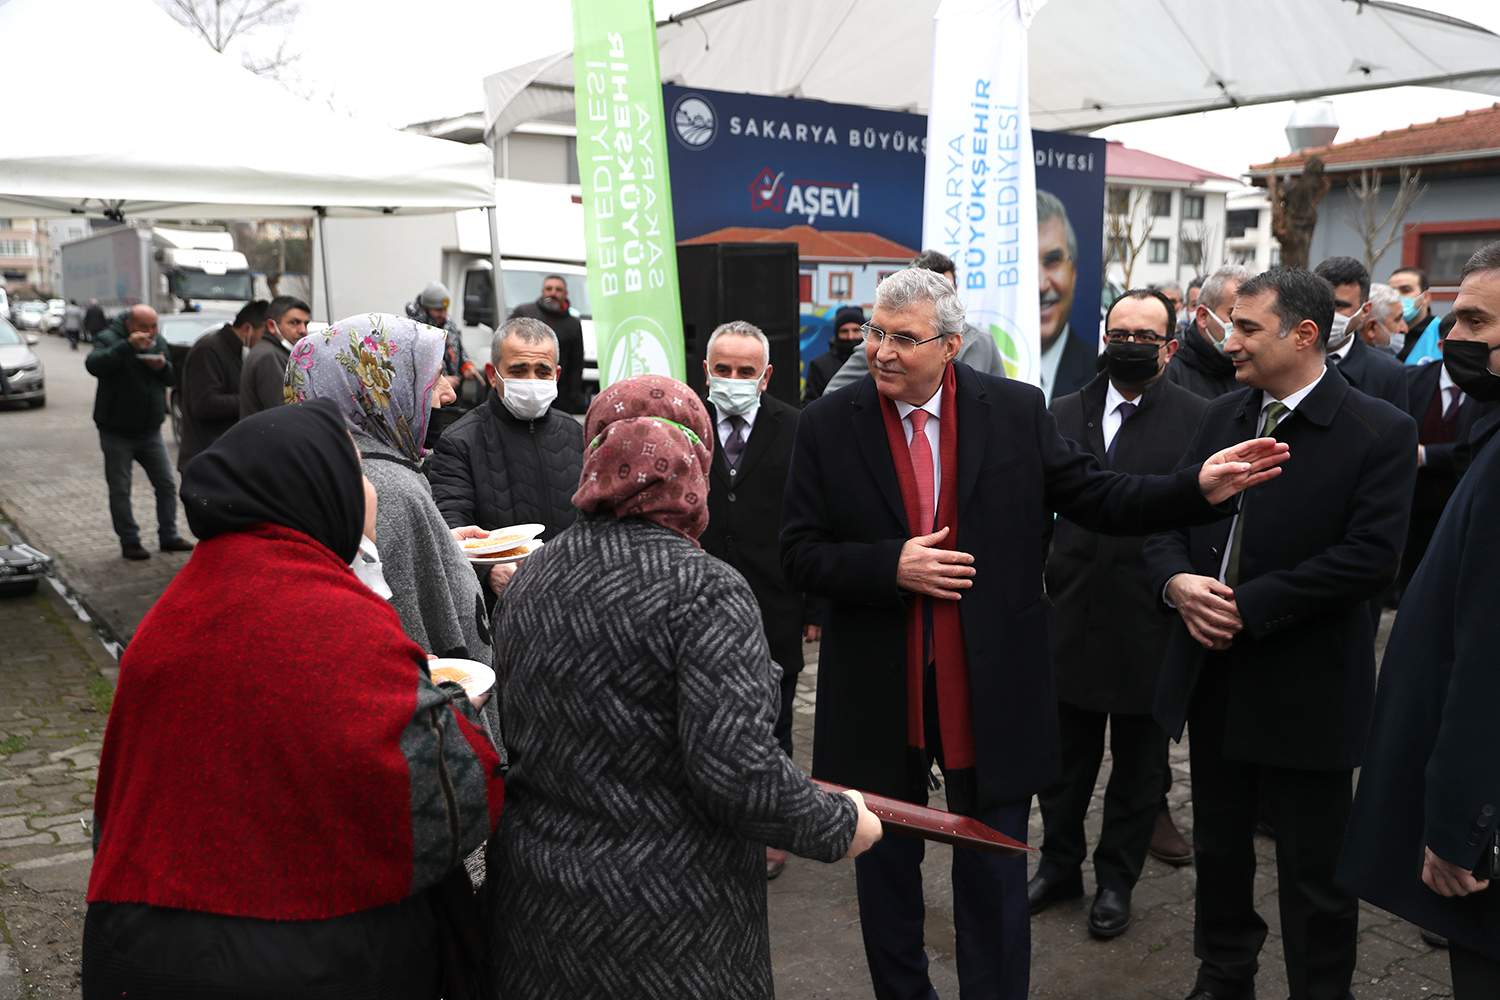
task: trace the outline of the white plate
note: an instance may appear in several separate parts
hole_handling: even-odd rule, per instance
[[[472,544],[481,540],[477,537],[465,539],[457,542],[467,558],[494,556],[495,552],[503,551],[529,543],[545,531],[545,524],[524,524],[500,528],[488,533],[487,539],[496,539],[507,538],[508,540],[478,545]]]
[[[468,678],[460,681],[470,699],[475,698],[491,690],[497,678],[490,667],[480,662],[461,658],[439,658],[428,661],[429,670],[433,672],[433,684],[451,679],[437,676],[436,671],[440,668],[449,668],[460,672]]]
[[[477,558],[470,557],[469,562],[474,566],[491,566],[518,562],[540,550],[546,544],[538,540],[525,543],[528,551],[521,554],[499,557]]]

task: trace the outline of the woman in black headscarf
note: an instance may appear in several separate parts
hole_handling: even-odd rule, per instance
[[[185,468],[182,490],[189,524],[202,542],[137,630],[125,654],[101,759],[83,960],[84,998],[410,998],[437,997],[443,986],[437,886],[491,830],[503,797],[496,754],[470,720],[473,708],[456,685],[433,686],[422,650],[405,636],[396,613],[349,570],[367,518],[359,460],[336,404],[315,401],[263,412],[239,422]]]

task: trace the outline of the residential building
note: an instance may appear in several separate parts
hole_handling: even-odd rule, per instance
[[[1272,232],[1270,203],[1264,191],[1251,188],[1240,193],[1228,195],[1226,210],[1226,232],[1224,262],[1228,264],[1240,264],[1254,272],[1281,265],[1281,247]]]
[[[1456,296],[1459,271],[1473,251],[1500,238],[1500,102],[1490,107],[1353,140],[1312,148],[1250,168],[1251,183],[1264,187],[1272,170],[1285,179],[1299,175],[1311,155],[1320,156],[1332,186],[1318,207],[1319,219],[1311,240],[1309,259],[1314,264],[1330,256],[1373,257],[1372,278],[1381,282],[1400,266],[1419,266],[1428,272],[1435,303],[1449,302]],[[1399,193],[1401,168],[1407,167],[1422,193],[1399,219],[1392,219],[1370,238],[1366,238],[1363,206],[1351,189],[1364,177],[1381,183],[1372,200],[1376,222],[1387,217]]]
[[[11,297],[35,297],[49,295],[53,286],[49,256],[52,243],[45,220],[10,218],[0,218],[0,278]]]
[[[1121,287],[1136,287],[1173,280],[1185,285],[1195,276],[1208,273],[1224,262],[1227,196],[1244,188],[1235,179],[1110,141],[1106,153],[1105,257],[1107,279]]]

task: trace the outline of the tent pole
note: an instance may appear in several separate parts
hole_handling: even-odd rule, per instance
[[[321,206],[313,206],[317,216],[316,220],[325,296],[325,321],[331,325],[334,321],[332,310],[331,290],[327,259],[326,238],[326,208]]]
[[[488,222],[493,272],[493,286],[495,315],[494,330],[498,330],[505,319],[505,301],[502,276],[502,258],[498,236],[497,206],[492,205],[485,208]]]

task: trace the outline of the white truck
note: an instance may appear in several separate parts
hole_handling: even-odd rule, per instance
[[[235,312],[253,297],[253,277],[245,255],[234,250],[232,234],[222,230],[119,226],[61,246],[62,298],[77,300],[81,306],[96,298],[108,314],[138,303],[148,303],[160,313],[176,313],[192,306],[211,311]]]
[[[443,282],[452,297],[449,317],[462,328],[465,350],[478,365],[487,360],[493,329],[498,325],[493,306],[494,274],[488,223],[484,209],[445,214],[323,219],[319,223],[322,244],[312,248],[313,320],[329,322],[368,311],[405,315],[405,308],[432,279]],[[583,212],[580,186],[497,180],[496,191],[504,309],[507,314],[521,303],[538,299],[545,276],[556,273],[567,281],[572,311],[580,317],[584,337],[586,389],[598,390],[597,354],[586,279]]]

